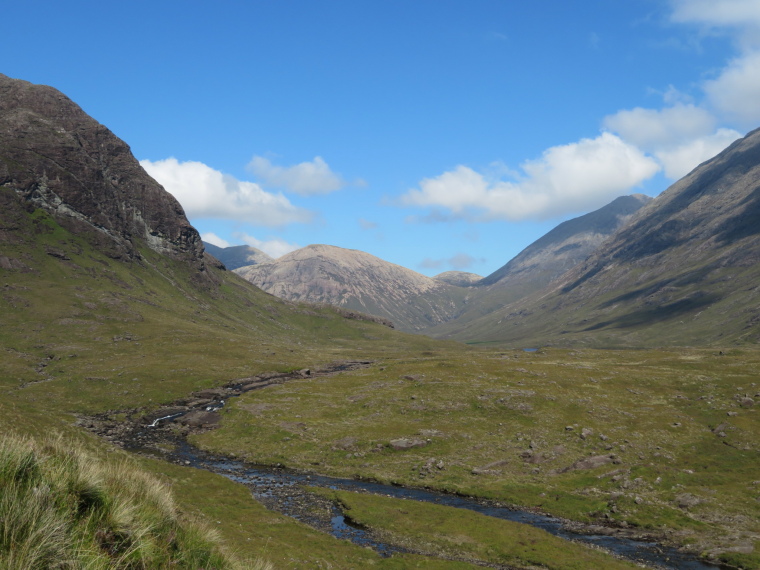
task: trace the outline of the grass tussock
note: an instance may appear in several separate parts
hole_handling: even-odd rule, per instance
[[[183,515],[175,505],[169,488],[159,480],[126,462],[108,462],[97,459],[72,442],[59,438],[49,438],[41,442],[20,436],[6,435],[0,439],[0,569],[88,569],[233,568],[268,568],[264,563],[243,565],[221,549],[216,533]]]

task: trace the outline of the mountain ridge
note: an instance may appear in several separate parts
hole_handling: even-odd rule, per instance
[[[648,346],[654,343],[673,344],[757,341],[760,322],[758,263],[760,259],[760,128],[734,143],[714,158],[700,165],[634,214],[630,221],[585,260],[544,289],[443,336],[450,338],[475,338],[491,342],[588,343],[610,345]]]

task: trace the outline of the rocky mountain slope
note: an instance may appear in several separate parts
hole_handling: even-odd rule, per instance
[[[144,245],[157,252],[194,263],[198,269],[203,269],[204,248],[198,233],[188,222],[179,203],[142,169],[127,145],[105,127],[84,113],[80,107],[54,88],[34,84],[0,75],[0,187],[9,189],[29,207],[43,208],[70,232],[87,234],[97,248],[116,258],[140,258],[139,247]],[[12,239],[11,234],[6,233],[3,238]]]
[[[454,337],[526,344],[535,342],[647,345],[660,344],[704,344],[760,340],[760,145],[760,130],[755,130],[697,168],[644,207],[622,228],[588,258],[545,289],[472,322],[453,332]]]
[[[619,197],[612,202],[597,210],[562,223],[528,246],[501,268],[476,283],[471,295],[471,301],[455,319],[427,330],[426,334],[437,336],[457,335],[472,321],[483,317],[523,297],[543,288],[585,259],[608,238],[628,221],[634,213],[651,200],[648,196],[638,194]]]
[[[247,245],[233,246],[223,248],[203,241],[206,252],[210,254],[223,263],[228,270],[233,270],[241,267],[270,262],[274,259],[262,251],[256,248]]]
[[[600,209],[562,223],[524,249],[505,265],[482,280],[478,285],[498,289],[510,289],[514,291],[533,291],[548,284],[585,259],[606,239],[627,222],[635,212],[652,199],[641,194],[620,197]]]
[[[364,252],[325,245],[310,245],[279,258],[273,262],[239,268],[234,271],[263,290],[283,299],[329,304],[390,319],[399,330],[417,331],[450,319],[467,299],[468,291],[425,276],[400,266],[390,263]]]

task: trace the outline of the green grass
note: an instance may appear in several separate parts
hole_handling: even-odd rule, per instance
[[[388,542],[416,550],[454,558],[466,558],[479,562],[507,565],[511,568],[543,568],[561,570],[584,570],[590,568],[603,568],[611,570],[637,567],[633,564],[618,560],[602,552],[557,538],[542,530],[523,524],[493,518],[469,511],[438,505],[372,495],[340,491],[314,490],[337,501],[349,519],[380,534]]]
[[[328,308],[283,302],[252,287],[233,274],[210,269],[203,279],[186,266],[144,248],[141,260],[118,262],[95,250],[86,237],[68,233],[40,211],[19,218],[15,241],[3,244],[3,255],[22,263],[24,269],[0,270],[0,429],[41,438],[55,430],[100,456],[106,447],[75,428],[78,416],[114,410],[147,410],[198,390],[270,370],[293,370],[345,359],[375,360],[371,368],[326,378],[300,379],[244,395],[224,410],[222,428],[196,439],[202,446],[259,462],[278,463],[336,475],[365,477],[464,493],[540,509],[580,521],[623,523],[708,553],[743,560],[746,567],[760,567],[756,554],[728,550],[757,542],[760,501],[757,470],[760,428],[757,407],[740,408],[735,395],[759,393],[760,352],[753,346],[735,350],[642,350],[638,351],[546,350],[531,354],[494,347],[478,349],[400,333],[373,323],[346,319]],[[271,513],[262,512],[245,491],[217,477],[159,464],[149,469],[170,474],[181,509],[195,509],[236,548],[245,543],[244,554],[258,556],[275,540],[276,563],[284,567],[309,567],[309,558],[323,560],[323,567],[412,564],[411,559],[385,561],[354,546],[334,547],[338,541],[322,535],[300,542],[304,529],[277,521],[281,534],[267,533]],[[615,453],[621,462],[589,470],[564,471],[582,457]],[[430,439],[426,446],[395,452],[388,443],[395,438]],[[250,514],[257,532],[241,536],[237,530]],[[725,438],[710,431],[726,421]],[[679,507],[685,496],[697,498],[691,506]],[[580,437],[583,427],[592,430],[586,440]],[[415,559],[415,565],[441,564]]]
[[[698,553],[753,539],[760,531],[760,487],[756,483],[760,459],[760,421],[756,408],[740,408],[735,395],[760,391],[755,371],[760,367],[760,353],[751,349],[720,356],[717,351],[692,349],[679,351],[593,351],[543,350],[535,354],[518,351],[463,351],[433,356],[413,355],[383,360],[370,368],[329,378],[301,379],[244,395],[225,410],[222,428],[195,438],[199,445],[260,463],[281,464],[339,476],[360,477],[496,499],[514,505],[533,507],[581,522],[623,524],[691,547]],[[568,469],[587,456],[615,455],[615,460],[594,469]],[[389,446],[392,439],[426,439],[426,446],[398,451]],[[680,506],[684,494],[697,497],[696,505]],[[726,438],[710,431],[726,421]]]
[[[242,564],[219,548],[217,533],[183,514],[177,507],[168,488],[128,462],[102,461],[82,449],[78,444],[62,439],[45,439],[40,444],[28,438],[5,435],[0,441],[0,568],[28,570],[54,568],[130,569],[139,568],[244,568]],[[264,563],[245,566],[267,568]]]

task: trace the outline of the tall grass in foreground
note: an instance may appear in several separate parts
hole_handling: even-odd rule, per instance
[[[242,564],[221,550],[218,544],[219,538],[215,532],[181,514],[174,502],[169,488],[157,479],[126,462],[104,462],[90,455],[75,443],[58,438],[50,438],[41,443],[24,437],[4,435],[0,439],[0,569],[158,569],[165,568],[222,569],[252,568],[264,570],[270,567],[264,563]]]

